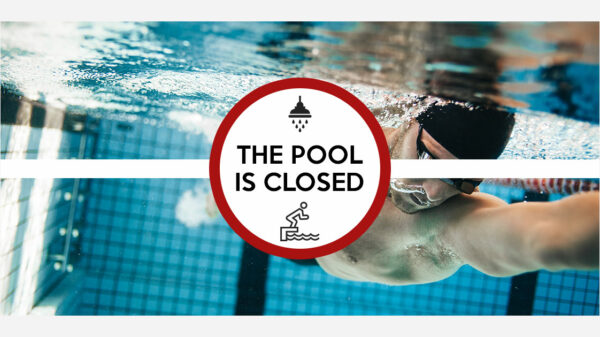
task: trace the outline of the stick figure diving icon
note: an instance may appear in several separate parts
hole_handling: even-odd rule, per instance
[[[298,222],[300,221],[309,220],[309,215],[304,211],[308,206],[307,202],[301,202],[300,207],[288,214],[285,219],[289,222],[289,226],[280,227],[280,241],[304,241],[313,240],[315,241],[319,239],[319,233],[315,234],[311,233],[307,234],[299,233]]]

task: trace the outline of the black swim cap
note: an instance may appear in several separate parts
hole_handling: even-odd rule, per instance
[[[499,157],[506,146],[511,135],[515,120],[513,114],[501,111],[495,108],[471,107],[461,104],[452,103],[443,105],[434,104],[423,113],[419,115],[416,119],[430,135],[456,157],[463,159],[495,159]]]

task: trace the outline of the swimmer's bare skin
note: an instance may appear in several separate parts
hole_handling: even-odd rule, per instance
[[[569,269],[591,270],[598,268],[598,193],[588,193],[572,196],[556,202],[533,202],[508,205],[498,198],[482,193],[476,193],[470,196],[460,194],[435,208],[413,214],[406,214],[396,208],[390,200],[386,201],[379,216],[366,233],[351,245],[334,254],[316,259],[322,268],[330,274],[346,279],[400,285],[434,282],[449,277],[465,263],[491,276],[508,276],[540,269],[554,270]]]
[[[502,200],[490,195],[476,192],[471,195],[457,194],[450,197],[438,206],[411,214],[399,210],[389,197],[378,217],[366,233],[349,246],[333,254],[316,259],[320,266],[327,272],[340,278],[396,285],[416,284],[434,282],[451,276],[462,266],[467,264],[484,273],[494,276],[509,276],[540,269],[555,270],[569,269],[590,270],[598,269],[599,259],[599,196],[597,192],[574,195],[555,202],[535,202],[507,204]],[[388,141],[391,145],[397,141],[388,135]]]

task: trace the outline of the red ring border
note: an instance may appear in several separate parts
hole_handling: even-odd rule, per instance
[[[331,254],[347,246],[356,240],[369,228],[376,218],[384,204],[388,189],[391,173],[391,163],[389,151],[383,130],[369,109],[357,98],[352,94],[339,86],[325,81],[309,78],[290,78],[269,83],[254,90],[241,99],[228,113],[220,125],[214,138],[209,163],[209,177],[212,191],[217,205],[222,215],[231,228],[243,239],[254,247],[269,254],[292,259],[307,259],[319,257]],[[342,100],[348,104],[363,118],[374,136],[379,153],[380,163],[380,179],[374,201],[364,217],[352,230],[342,237],[323,246],[303,249],[282,247],[263,240],[248,230],[237,218],[227,203],[222,187],[220,173],[220,161],[222,150],[227,134],[239,116],[252,104],[262,98],[274,92],[296,88],[313,89],[328,93]]]

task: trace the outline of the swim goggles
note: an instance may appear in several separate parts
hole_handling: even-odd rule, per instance
[[[483,181],[470,179],[450,178],[439,178],[444,182],[453,186],[460,191],[466,194],[472,194],[476,187]],[[423,132],[423,126],[419,123],[419,129],[416,144],[418,159],[426,160],[429,159],[437,159],[426,147],[421,140],[422,130]]]

